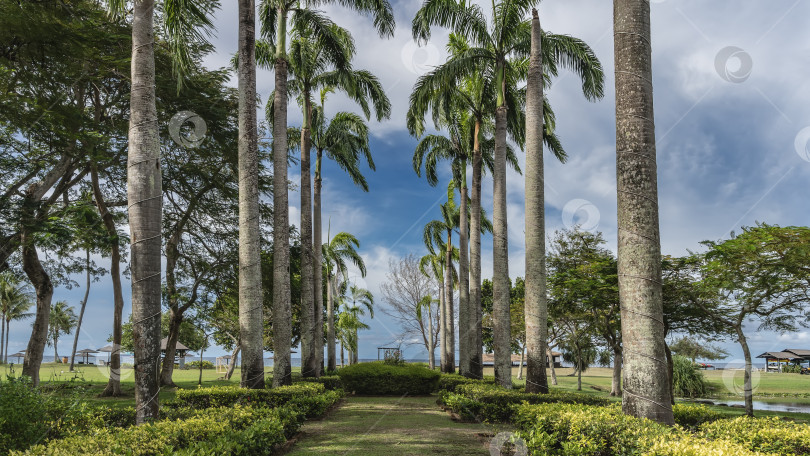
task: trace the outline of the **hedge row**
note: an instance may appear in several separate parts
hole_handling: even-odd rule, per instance
[[[479,383],[459,384],[455,386],[455,392],[440,392],[440,402],[464,419],[471,420],[493,422],[506,422],[512,419],[514,406],[525,402],[530,404],[557,403],[579,404],[601,406],[610,404],[610,400],[600,397],[577,393],[554,391],[548,394],[527,393],[521,390],[509,390],[496,385]]]
[[[482,379],[476,379],[470,378],[457,374],[442,374],[439,380],[438,387],[437,386],[439,392],[454,392],[459,385],[476,384],[488,384],[493,385],[497,383],[494,377],[485,377]]]
[[[767,454],[787,455],[810,455],[810,426],[768,418],[739,417],[734,419],[716,419],[715,413],[703,406],[675,406],[676,419],[688,417],[693,421],[700,419],[704,422],[691,430],[679,425],[668,427],[649,420],[624,415],[617,403],[606,408],[574,404],[524,404],[514,407],[516,413],[514,420],[519,435],[526,443],[531,454],[545,455],[654,456],[747,456]]]
[[[314,383],[300,383],[292,385],[269,389],[247,389],[234,386],[222,386],[188,389],[178,389],[174,398],[164,403],[164,407],[169,408],[191,407],[196,409],[229,406],[236,404],[249,405],[272,408],[283,406],[295,399],[315,397],[325,392],[325,385]]]
[[[339,369],[337,373],[345,391],[363,395],[428,395],[436,391],[441,374],[422,365],[414,364],[394,365],[381,362],[368,362],[355,364]]]

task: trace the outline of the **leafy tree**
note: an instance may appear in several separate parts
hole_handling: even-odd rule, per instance
[[[7,363],[10,326],[11,321],[21,320],[26,318],[30,318],[33,314],[27,312],[33,304],[33,297],[26,284],[22,283],[18,278],[13,275],[10,270],[0,272],[0,362]]]
[[[709,344],[704,341],[700,341],[684,336],[669,345],[671,350],[674,354],[690,359],[693,364],[696,359],[711,360],[718,360],[723,359],[729,356],[728,351],[716,346]]]
[[[54,350],[54,362],[59,364],[60,360],[58,354],[58,341],[61,336],[69,334],[76,325],[78,318],[75,313],[73,307],[68,305],[66,301],[58,301],[52,305],[50,313],[48,330],[49,344],[53,346]]]
[[[752,359],[743,325],[750,320],[758,322],[760,330],[770,330],[782,333],[796,331],[799,326],[808,324],[808,310],[810,303],[810,268],[807,261],[810,256],[810,227],[781,227],[773,225],[760,224],[753,227],[744,227],[743,232],[724,241],[706,241],[702,243],[708,250],[702,254],[702,284],[705,293],[719,293],[721,300],[716,307],[703,306],[707,318],[713,319],[734,331],[734,336],[742,349],[745,359],[744,390],[746,414],[753,417],[753,392],[751,382]]]

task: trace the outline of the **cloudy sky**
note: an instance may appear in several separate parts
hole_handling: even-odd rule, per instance
[[[810,55],[809,2],[798,0],[773,0],[766,2],[651,0],[653,60],[661,222],[662,252],[677,256],[698,248],[701,240],[726,238],[731,231],[759,221],[783,225],[810,225]],[[397,29],[393,39],[380,39],[372,28],[370,19],[336,7],[326,9],[333,21],[351,30],[357,44],[356,68],[370,69],[380,78],[394,106],[391,120],[370,123],[373,134],[372,147],[378,171],[368,173],[370,193],[361,192],[330,162],[324,169],[324,224],[331,219],[331,232],[348,231],[359,237],[369,273],[364,279],[355,271],[352,278],[378,295],[390,261],[409,254],[424,255],[420,232],[426,222],[439,216],[438,207],[446,193],[441,185],[434,189],[412,172],[411,159],[416,140],[408,136],[404,122],[408,96],[416,78],[445,59],[446,30],[436,29],[429,45],[419,48],[410,37],[410,22],[420,4],[419,0],[394,1]],[[612,2],[605,0],[545,0],[538,9],[544,30],[580,37],[594,49],[606,72],[606,96],[598,103],[587,103],[574,76],[562,72],[547,94],[557,114],[558,132],[571,159],[563,165],[546,156],[546,213],[549,232],[576,222],[603,232],[610,248],[616,250],[615,147]],[[524,223],[523,178],[510,172],[507,185],[510,246],[510,276],[522,276],[524,269]],[[80,345],[98,348],[106,343],[111,319],[111,288],[106,277],[93,286]],[[232,1],[225,0],[216,18],[216,52],[204,62],[211,68],[226,66],[237,46],[237,13]],[[378,310],[369,330],[360,334],[361,358],[377,357],[375,347],[393,343],[400,329]],[[749,328],[752,351],[780,350],[789,346],[810,347],[810,331],[784,335],[760,332],[753,323]],[[31,322],[12,323],[11,351],[25,348]],[[273,89],[273,73],[262,69],[257,76],[262,103]],[[357,108],[335,94],[326,103],[327,114]],[[483,274],[491,277],[491,237],[484,237]],[[78,305],[83,291],[58,289],[55,297]],[[290,215],[295,224],[299,222],[298,193],[290,193]],[[492,181],[484,178],[484,204],[492,211]],[[730,361],[742,358],[741,349],[729,341]],[[300,109],[290,106],[290,125],[300,124]],[[407,351],[408,357],[427,357],[414,346]],[[299,179],[297,171],[290,169],[290,179]]]

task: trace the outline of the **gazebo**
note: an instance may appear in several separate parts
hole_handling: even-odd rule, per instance
[[[97,350],[86,348],[87,349],[80,350],[76,352],[77,355],[81,355],[81,356],[84,360],[83,362],[79,360],[79,364],[89,364],[89,358],[92,354],[100,352]]]
[[[186,346],[178,341],[175,346],[175,357],[179,368],[182,369],[184,368],[184,361],[187,353],[190,349]],[[164,357],[165,355],[168,341],[168,337],[161,340],[161,353]]]
[[[20,352],[9,355],[8,354],[9,358],[17,358],[17,362],[19,365],[20,361],[20,358],[24,358],[25,354],[26,353]]]
[[[765,372],[773,371],[782,372],[782,365],[798,360],[803,360],[804,358],[790,351],[784,350],[786,351],[774,352],[766,352],[756,357],[759,359],[765,359]],[[773,363],[777,364],[773,369],[769,366]]]

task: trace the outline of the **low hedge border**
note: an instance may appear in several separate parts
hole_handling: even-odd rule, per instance
[[[468,378],[458,374],[442,374],[439,380],[437,391],[441,392],[445,391],[450,392],[455,392],[456,388],[461,385],[474,384],[486,384],[495,385],[496,381],[494,377],[485,377],[481,379]]]

